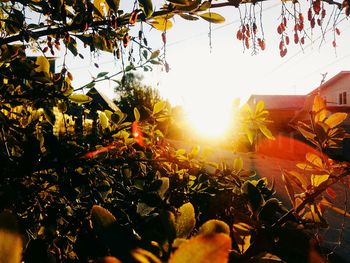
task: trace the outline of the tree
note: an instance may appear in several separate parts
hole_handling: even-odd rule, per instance
[[[133,113],[135,106],[139,110],[142,118],[147,119],[150,115],[153,108],[156,103],[161,101],[161,98],[159,94],[159,91],[149,86],[142,84],[142,77],[131,73],[126,73],[118,83],[118,86],[114,89],[117,94],[116,102],[121,111],[128,114],[127,120],[133,120]]]

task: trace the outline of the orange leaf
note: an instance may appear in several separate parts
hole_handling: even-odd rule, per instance
[[[198,263],[220,263],[228,261],[229,251],[231,248],[231,238],[227,234],[219,233],[214,234],[204,235],[199,235],[192,238],[189,241],[182,244],[180,246],[170,258],[169,263],[181,263],[185,262]]]

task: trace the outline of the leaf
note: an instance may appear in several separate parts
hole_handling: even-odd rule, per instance
[[[275,138],[272,134],[270,130],[264,125],[260,125],[259,127],[260,131],[269,139],[272,140],[276,139]]]
[[[225,234],[219,233],[218,234],[204,235],[199,235],[190,239],[189,241],[181,244],[174,254],[172,254],[170,258],[169,263],[182,263],[186,262],[197,263],[219,263],[228,262],[229,251],[231,248],[231,240],[229,236]]]
[[[137,121],[137,123],[140,119],[140,113],[136,107],[134,109],[134,113],[135,121]]]
[[[75,94],[70,95],[69,98],[72,101],[76,103],[82,104],[91,102],[92,100],[92,98],[88,96],[89,95],[75,93]]]
[[[109,122],[107,117],[105,113],[104,112],[100,112],[99,115],[100,124],[103,129],[107,129],[105,128],[109,127]]]
[[[211,4],[210,1],[206,1],[202,2],[202,3],[199,7],[197,11],[205,11],[210,8]]]
[[[155,255],[148,251],[144,249],[140,248],[137,248],[131,251],[131,256],[132,256],[134,260],[133,262],[142,263],[161,263],[161,260],[155,256]]]
[[[160,50],[156,50],[153,52],[152,53],[149,59],[150,60],[152,60],[158,57],[160,53]]]
[[[255,110],[255,115],[256,115],[264,110],[265,105],[264,101],[260,100],[256,105]]]
[[[105,6],[107,14],[108,12],[109,5],[105,3],[107,2],[104,0],[95,0],[93,1],[95,9],[99,12],[94,11],[96,12],[94,12],[95,17],[97,16],[101,18],[102,18],[101,15],[104,16],[105,12],[104,8]]]
[[[214,23],[223,23],[225,22],[225,18],[219,14],[211,12],[209,12],[205,13],[199,14],[200,17],[209,22]]]
[[[201,234],[206,234],[223,233],[229,235],[230,235],[230,228],[224,221],[212,219],[205,222],[200,228],[198,233]]]
[[[98,74],[96,78],[101,78],[107,75],[109,72],[102,72],[98,73]]]
[[[120,0],[106,0],[107,3],[110,9],[114,10],[116,12],[119,10]]]
[[[252,182],[248,181],[247,181],[242,185],[241,190],[243,194],[247,195],[247,196],[249,203],[249,204],[253,211],[255,211],[259,209],[263,203],[264,201],[262,196],[259,190]]]
[[[145,14],[146,18],[149,18],[153,13],[153,7],[152,0],[138,0],[140,8],[143,12]]]
[[[348,218],[350,218],[350,213],[349,213],[346,211],[333,205],[332,203],[328,201],[324,198],[320,201],[320,205],[321,204],[332,210],[337,213]]]
[[[166,0],[169,2],[176,5],[187,5],[189,4],[189,0]]]
[[[182,238],[187,238],[190,234],[194,228],[196,223],[195,214],[194,208],[192,204],[188,202],[183,205],[178,209],[176,214],[175,217],[175,222],[176,236]]]
[[[191,15],[186,14],[184,13],[180,13],[179,16],[186,20],[193,21],[195,21],[199,19],[198,17]]]
[[[169,188],[170,182],[169,178],[167,177],[162,177],[158,180],[162,180],[160,181],[162,182],[160,187],[157,192],[158,192],[159,196],[163,199],[165,196],[165,195]]]
[[[37,66],[34,70],[37,72],[42,72],[47,76],[49,76],[50,72],[50,64],[46,57],[42,56],[38,56],[35,63],[38,67]]]
[[[98,205],[94,205],[91,210],[91,223],[94,230],[98,233],[102,233],[107,230],[110,226],[116,222],[116,218],[106,209]]]
[[[325,174],[321,175],[311,175],[311,185],[315,187],[317,187],[323,183],[324,182],[328,180],[329,176],[329,174]]]
[[[191,152],[192,157],[194,157],[198,155],[200,151],[200,146],[197,145],[197,146],[192,147]]]
[[[314,101],[312,109],[313,113],[315,114],[314,117],[315,122],[322,121],[326,118],[327,113],[325,100],[321,97],[318,95],[316,95],[314,99]]]
[[[302,135],[307,139],[310,140],[315,140],[313,139],[317,136],[311,132],[308,131],[303,128],[302,129],[299,125],[297,128]]]
[[[156,29],[160,31],[165,31],[171,29],[173,25],[171,21],[163,17],[156,17],[150,21],[149,24]]]
[[[243,168],[243,159],[240,157],[238,157],[234,159],[233,169],[236,171],[240,172]]]
[[[322,169],[323,167],[323,163],[321,158],[315,154],[311,153],[307,153],[306,156],[307,161],[311,163],[315,166]]]
[[[341,123],[347,118],[347,114],[345,113],[337,112],[328,117],[325,121],[326,124],[331,128],[333,128]]]
[[[236,242],[240,253],[242,254],[250,247],[251,241],[250,243],[251,237],[250,233],[251,229],[251,226],[245,223],[241,222],[237,223],[234,223],[233,226],[233,236]]]
[[[166,104],[166,102],[162,101],[160,101],[156,103],[153,108],[153,115],[154,115],[160,112],[165,108]]]
[[[254,140],[254,131],[251,130],[247,128],[244,128],[245,133],[251,145],[253,144]]]

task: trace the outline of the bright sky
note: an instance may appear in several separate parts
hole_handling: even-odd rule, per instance
[[[337,51],[332,46],[333,34],[326,35],[326,42],[319,47],[320,30],[317,26],[313,34],[314,43],[308,40],[303,48],[292,43],[293,35],[289,33],[291,43],[288,48],[288,53],[284,58],[280,58],[278,46],[280,39],[276,29],[280,20],[281,4],[279,0],[263,3],[263,21],[266,40],[266,50],[252,57],[251,50],[243,51],[242,43],[235,38],[239,25],[239,16],[238,9],[231,7],[211,10],[222,14],[227,20],[224,24],[212,25],[212,48],[210,53],[209,40],[209,23],[205,21],[186,21],[179,17],[175,17],[173,28],[167,32],[167,40],[166,57],[171,69],[168,74],[156,67],[152,73],[145,75],[145,80],[159,89],[162,96],[170,101],[174,105],[182,105],[188,113],[191,122],[198,122],[197,129],[204,129],[214,124],[223,130],[228,118],[232,102],[235,98],[239,97],[244,101],[252,94],[305,94],[317,87],[322,79],[321,74],[328,73],[327,80],[342,70],[349,70],[350,55],[349,46],[350,33],[348,21],[343,21],[338,27],[342,33],[337,39]],[[119,71],[120,65],[113,62],[113,57],[102,55],[98,58],[91,58],[86,61],[76,58],[71,62],[71,70],[76,77],[75,86],[87,83],[90,79],[90,75],[96,75],[100,71]],[[161,32],[154,30],[145,33],[152,48],[162,48]],[[98,87],[105,93],[113,97],[114,82],[105,82]],[[92,65],[96,61],[101,65],[98,70]],[[155,1],[155,6],[159,7],[163,1]],[[309,28],[307,19],[305,17],[305,27]],[[245,8],[241,6],[241,12],[245,13]],[[125,6],[129,5],[125,1],[121,1]],[[214,130],[211,135],[218,134]],[[307,4],[306,0],[300,2]],[[293,24],[291,19],[288,24]],[[333,9],[329,8],[328,13]]]

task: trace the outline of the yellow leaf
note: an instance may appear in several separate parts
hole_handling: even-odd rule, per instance
[[[314,99],[314,101],[312,109],[313,113],[315,114],[314,117],[315,122],[322,121],[326,118],[327,113],[325,100],[321,97],[317,95],[316,95]]]
[[[139,121],[140,119],[140,113],[136,107],[134,109],[134,113],[135,121]]]
[[[209,22],[214,23],[223,23],[225,22],[225,18],[221,15],[217,13],[209,12],[205,13],[199,14],[200,17]]]
[[[102,18],[101,15],[104,16],[106,12],[107,14],[108,12],[109,7],[108,4],[106,4],[105,0],[94,0],[94,6],[98,12],[94,12],[95,19],[96,17],[101,18]]]
[[[102,128],[105,129],[108,127],[109,127],[109,122],[107,117],[105,113],[104,112],[100,112],[99,114],[99,118],[100,122]]]
[[[99,233],[100,233],[104,231],[114,223],[116,222],[116,218],[106,209],[100,206],[96,205],[95,204],[92,208],[91,213],[91,222],[93,229]]]
[[[219,233],[217,234],[203,235],[199,235],[192,238],[187,242],[181,244],[174,254],[172,254],[170,258],[169,263],[183,263],[187,262],[196,263],[219,263],[228,262],[228,258],[231,247],[231,239],[227,234]]]
[[[347,118],[347,114],[345,113],[337,112],[328,117],[325,121],[326,124],[331,128],[333,128],[341,123]]]
[[[321,175],[312,175],[311,178],[311,185],[315,187],[317,187],[324,182],[328,180],[329,176],[329,174],[325,174]]]
[[[254,138],[254,132],[251,130],[247,128],[245,128],[245,132],[247,136],[250,143],[251,144],[253,144]]]
[[[171,21],[163,17],[156,17],[149,22],[150,25],[156,29],[160,31],[165,31],[171,29],[173,25]]]
[[[135,248],[131,253],[132,256],[135,261],[135,262],[142,263],[161,263],[161,260],[155,256],[155,255],[148,251],[141,248]]]
[[[42,56],[38,56],[35,63],[38,67],[35,68],[35,71],[38,72],[42,72],[46,75],[49,76],[50,70],[50,64],[46,57]]]
[[[307,153],[306,156],[307,161],[311,163],[315,166],[319,168],[323,168],[323,163],[321,158],[315,154],[311,153]]]
[[[256,105],[255,109],[255,113],[256,115],[260,112],[264,110],[265,105],[264,101],[260,100]]]
[[[195,213],[193,205],[190,203],[186,203],[180,207],[177,211],[176,215],[175,216],[175,227],[177,235],[177,237],[183,238],[187,238],[189,236],[196,224]]]
[[[69,98],[71,101],[82,104],[91,102],[92,100],[92,98],[88,96],[83,94],[78,94],[76,93],[71,95],[70,94]]]
[[[259,130],[260,128],[260,130],[268,139],[272,140],[276,139],[275,138],[272,134],[270,130],[264,125],[260,125]]]
[[[156,103],[153,108],[153,114],[156,114],[160,112],[165,108],[166,104],[166,102],[162,101],[160,101]]]
[[[230,235],[230,228],[224,221],[212,219],[207,221],[201,226],[199,230],[199,234],[206,234],[223,233],[229,235]]]

